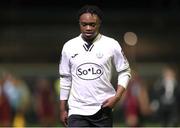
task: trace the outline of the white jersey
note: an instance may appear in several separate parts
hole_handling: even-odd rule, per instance
[[[82,39],[81,35],[77,37],[72,39],[65,44],[62,50],[61,60],[60,65],[60,82],[61,87],[60,92],[60,100],[68,100],[69,111],[69,115],[73,114],[84,115],[92,115],[96,113],[101,107],[103,102],[110,97],[114,96],[116,92],[113,86],[110,81],[111,81],[112,71],[112,66],[115,66],[116,71],[119,73],[118,81],[118,85],[120,85],[126,88],[130,75],[129,65],[127,59],[125,58],[119,43],[115,40],[106,36],[99,34],[93,42],[93,43],[89,48],[86,42]]]

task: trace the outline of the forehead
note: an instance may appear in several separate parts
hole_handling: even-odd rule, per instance
[[[80,17],[79,21],[80,20],[82,22],[89,22],[92,21],[90,22],[95,22],[100,19],[98,17],[96,14],[88,13],[83,13]]]

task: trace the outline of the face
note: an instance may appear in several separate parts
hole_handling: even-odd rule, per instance
[[[99,17],[95,14],[87,13],[85,13],[81,15],[79,20],[80,24],[80,28],[82,35],[82,36],[85,40],[90,41],[94,39],[97,35],[99,32],[100,25],[100,21]]]

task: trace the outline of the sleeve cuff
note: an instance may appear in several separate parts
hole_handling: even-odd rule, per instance
[[[60,93],[60,100],[68,100],[69,94],[69,90],[61,88]]]
[[[130,76],[129,75],[125,75],[121,76],[119,74],[118,79],[118,85],[120,85],[124,87],[126,89],[128,85],[129,79],[130,81]]]

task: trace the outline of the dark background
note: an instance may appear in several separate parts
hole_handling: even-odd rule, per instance
[[[135,49],[136,49],[136,62],[168,62],[179,63],[180,57],[179,45],[180,19],[180,2],[177,0],[146,0],[148,1],[140,0],[122,0],[118,1],[112,0],[111,1],[105,0],[49,0],[40,1],[40,0],[5,0],[0,2],[0,63],[58,63],[61,49],[64,43],[71,38],[79,34],[79,28],[76,13],[81,6],[85,4],[96,4],[104,11],[104,18],[102,26],[102,33],[112,37],[119,41],[124,48],[123,42],[123,36],[125,32],[131,31],[137,34],[138,38],[138,42]],[[127,53],[129,55],[128,49],[132,49],[127,47]]]

